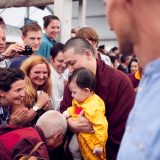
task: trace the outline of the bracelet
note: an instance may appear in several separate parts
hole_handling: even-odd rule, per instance
[[[67,117],[66,116],[66,120],[67,120],[72,117],[71,115]]]

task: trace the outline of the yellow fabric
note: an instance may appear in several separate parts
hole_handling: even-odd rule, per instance
[[[137,72],[136,70],[135,75],[135,77],[137,80],[141,80],[141,75],[138,70]]]
[[[82,133],[78,133],[77,138],[78,136],[78,141],[80,146],[82,155],[84,160],[106,160],[106,155],[105,146],[108,136],[108,123],[105,116],[105,105],[103,101],[100,97],[95,94],[94,94],[83,102],[79,104],[74,98],[72,102],[72,107],[69,107],[67,110],[74,120],[75,120],[78,118],[78,114],[75,113],[75,110],[77,106],[80,107],[80,105],[85,112],[85,116],[93,125],[94,131],[95,133],[94,134]],[[104,154],[99,157],[94,154],[93,155],[93,151],[94,147],[103,147],[104,149]]]

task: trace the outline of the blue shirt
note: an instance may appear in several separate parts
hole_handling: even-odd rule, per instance
[[[44,57],[49,61],[50,55],[50,51],[51,47],[57,42],[55,40],[51,40],[45,33],[42,37],[42,40],[40,48],[37,53],[37,55],[40,55]]]
[[[125,132],[120,148],[118,155],[118,160],[160,160],[160,59],[157,60],[152,62],[147,65],[144,71],[144,75],[140,83],[134,106],[129,116]]]
[[[19,68],[21,66],[22,62],[26,60],[26,59],[30,57],[27,55],[21,55],[23,56],[14,57],[14,58],[10,60],[10,68]]]

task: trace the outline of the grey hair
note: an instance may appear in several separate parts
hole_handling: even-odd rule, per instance
[[[37,126],[43,131],[45,138],[49,138],[49,137],[53,136],[60,131],[62,134],[64,138],[64,134],[65,135],[67,128],[67,123],[65,118],[60,112],[51,110],[46,112],[37,120],[36,126]]]

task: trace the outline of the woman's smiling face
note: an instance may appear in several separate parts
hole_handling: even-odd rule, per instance
[[[31,68],[29,75],[29,77],[33,85],[33,86],[37,88],[41,86],[47,81],[49,72],[45,63],[41,63],[43,64],[38,64]]]

